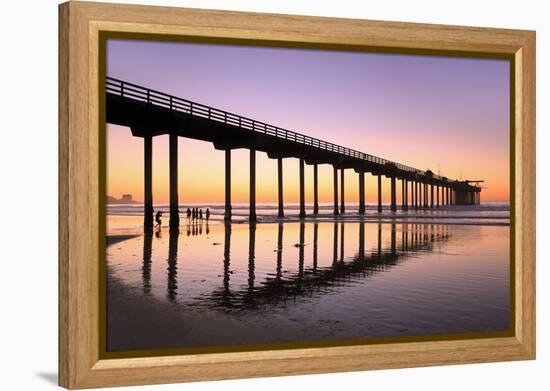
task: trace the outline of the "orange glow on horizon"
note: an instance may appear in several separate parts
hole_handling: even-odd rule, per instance
[[[452,149],[452,143],[445,143],[440,140],[437,148],[427,143],[425,152],[404,148],[395,153],[396,144],[389,139],[377,139],[369,153],[378,154],[404,164],[423,169],[429,168],[438,174],[436,162],[441,162],[441,174],[453,179],[485,179],[487,188],[482,190],[481,197],[482,202],[497,201],[509,202],[509,160],[488,148],[486,153],[482,155],[474,151]],[[178,183],[180,204],[209,203],[224,203],[224,152],[215,150],[211,143],[183,138],[179,138]],[[123,194],[131,194],[136,201],[143,201],[143,139],[132,136],[129,128],[107,124],[107,194],[118,198]],[[154,137],[153,148],[153,203],[168,203],[169,191],[168,136]],[[258,204],[277,203],[277,171],[276,160],[270,159],[262,152],[256,152],[256,200]],[[249,151],[245,149],[232,150],[232,204],[249,203]],[[289,158],[283,160],[284,196],[285,203],[299,203],[299,182],[298,159]],[[333,168],[329,165],[319,165],[319,203],[333,203]],[[350,168],[345,173],[345,201],[350,204],[358,202],[358,175]],[[377,195],[377,178],[367,173],[366,178],[366,204],[375,204]],[[313,166],[306,165],[305,171],[306,183],[306,203],[313,203]],[[390,180],[383,177],[383,202],[388,204],[390,193]],[[397,180],[397,200],[401,200],[401,181]],[[343,145],[354,146],[353,139]],[[340,188],[340,177],[337,184]]]

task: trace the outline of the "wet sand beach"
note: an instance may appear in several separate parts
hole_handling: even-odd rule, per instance
[[[509,226],[494,224],[474,225],[338,220],[249,224],[245,222],[229,225],[214,221],[190,223],[183,219],[179,234],[171,234],[167,228],[156,229],[153,234],[112,230],[107,240],[107,331],[108,351],[220,346],[356,339],[395,336],[417,336],[469,332],[503,331],[509,328]]]

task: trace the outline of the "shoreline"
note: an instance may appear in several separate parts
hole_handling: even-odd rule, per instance
[[[363,222],[367,224],[385,224],[428,225],[455,226],[475,226],[484,227],[488,226],[497,227],[509,227],[511,223],[477,223],[473,222],[467,223],[437,222],[429,222],[425,221],[419,222],[399,222],[383,220],[377,221],[364,221],[356,220],[350,221],[336,220],[332,221],[324,220],[310,220],[297,218],[293,220],[261,221],[256,221],[255,225],[269,224],[292,223],[290,224],[305,223],[358,223]],[[113,228],[109,229],[106,235],[107,247],[120,242],[144,235],[143,227],[123,228]],[[232,225],[251,225],[247,219],[242,221],[236,221],[229,223]],[[209,224],[214,226],[226,225],[222,219],[221,221],[210,221]],[[169,231],[169,225],[162,225],[161,230]],[[188,226],[183,223],[180,227],[180,233]],[[154,229],[157,233],[158,226]],[[119,232],[125,232],[123,235]]]
[[[107,234],[106,237],[106,247],[108,247],[117,243],[131,239],[132,239],[141,235],[141,233],[131,233],[127,234]]]
[[[355,223],[378,224],[435,225],[464,226],[493,226],[510,227],[509,217],[501,216],[430,216],[426,215],[422,216],[401,215],[391,216],[369,216],[349,215],[345,216],[321,215],[302,218],[295,216],[289,216],[281,218],[277,216],[268,216],[260,217],[257,221],[253,223],[258,225],[265,224],[298,223]],[[107,233],[108,242],[131,239],[133,236],[143,234],[143,226],[132,226],[108,228]],[[222,219],[198,220],[189,220],[185,219],[180,222],[180,229],[184,229],[189,226],[212,225],[241,225],[252,224],[247,218],[233,220],[228,223]],[[169,229],[169,224],[163,224],[160,229]],[[137,218],[142,218],[142,216],[133,215]],[[501,221],[486,221],[488,220],[503,220]],[[119,215],[108,215],[115,217]],[[474,220],[485,220],[483,221],[472,221]]]

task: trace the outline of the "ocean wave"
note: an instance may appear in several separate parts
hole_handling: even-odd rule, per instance
[[[365,222],[403,224],[432,224],[455,225],[479,225],[510,226],[510,214],[508,204],[487,204],[481,205],[440,207],[421,209],[411,209],[404,211],[391,212],[388,205],[384,206],[383,213],[377,213],[377,205],[368,205],[365,214],[359,214],[356,205],[351,204],[346,206],[346,213],[335,216],[332,212],[334,205],[324,204],[319,206],[319,215],[313,215],[312,204],[306,207],[306,220],[299,219],[299,205],[285,205],[285,217],[279,218],[277,205],[265,205],[261,204],[256,207],[257,223],[295,222],[303,221],[310,222]],[[143,205],[109,205],[107,210],[109,230],[132,229],[142,226],[143,212]],[[214,204],[197,204],[189,207],[203,209],[203,215],[207,207],[210,211],[210,224],[224,223],[224,205]],[[249,205],[234,205],[232,209],[232,223],[241,224],[249,222]],[[165,204],[154,205],[154,210],[166,212],[162,222],[169,222],[169,205]],[[192,221],[186,218],[187,205],[180,205],[181,226],[188,224]]]
[[[509,204],[505,203],[489,203],[491,204],[473,205],[463,205],[445,206],[430,208],[419,208],[417,209],[409,207],[409,211],[402,211],[400,207],[398,211],[394,213],[420,217],[427,215],[448,215],[448,213],[454,213],[458,214],[462,217],[466,215],[471,215],[471,217],[481,217],[490,214],[498,214],[504,216],[509,215]],[[136,215],[138,216],[143,214],[143,204],[113,204],[107,206],[107,215],[114,215],[129,216]],[[180,213],[185,214],[188,208],[209,209],[212,215],[222,215],[226,212],[223,204],[204,204],[183,204],[179,206]],[[271,215],[276,214],[278,210],[278,206],[274,204],[259,204],[255,207],[257,215]],[[236,204],[232,206],[232,216],[248,216],[249,205],[245,204]],[[319,204],[320,213],[324,211],[331,215],[333,208],[333,204]],[[153,206],[155,211],[169,212],[169,204],[157,204]],[[285,212],[299,211],[299,204],[287,204],[283,207]],[[357,213],[358,204],[347,204],[346,209],[350,214]],[[366,213],[377,213],[377,205],[366,205]],[[393,213],[389,211],[390,206],[384,203],[382,213]],[[306,204],[306,211],[313,211],[313,204]]]

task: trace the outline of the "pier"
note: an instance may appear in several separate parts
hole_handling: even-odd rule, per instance
[[[334,215],[346,213],[344,180],[347,170],[357,174],[359,185],[359,205],[357,213],[365,214],[365,172],[377,177],[377,210],[382,213],[382,179],[390,180],[390,211],[397,212],[397,182],[401,181],[401,209],[435,208],[454,205],[474,205],[480,203],[481,181],[455,180],[435,174],[429,170],[425,171],[266,123],[114,78],[106,77],[106,123],[130,127],[133,136],[143,138],[144,152],[144,225],[146,232],[153,229],[152,148],[154,136],[169,135],[170,215],[170,228],[179,228],[178,171],[178,138],[183,137],[212,143],[216,149],[225,152],[225,221],[231,221],[231,150],[247,148],[250,152],[249,183],[249,222],[256,222],[256,152],[267,153],[268,157],[277,160],[278,216],[284,216],[283,188],[283,159],[292,158],[299,160],[299,218],[306,218],[305,197],[305,165],[313,165],[313,214],[319,214],[318,189],[318,165],[324,164],[333,166]]]

